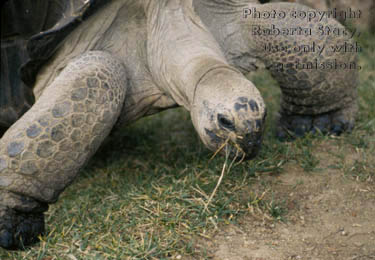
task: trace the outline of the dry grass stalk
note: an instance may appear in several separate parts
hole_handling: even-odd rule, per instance
[[[208,207],[210,204],[217,191],[217,190],[221,183],[225,173],[228,159],[229,158],[230,150],[228,145],[229,137],[222,146],[216,151],[214,155],[211,159],[214,158],[219,151],[225,147],[225,160],[222,169],[221,174],[217,183],[207,202],[204,207],[204,211],[208,211]],[[236,154],[228,168],[227,172],[229,172],[235,161],[238,155],[238,149],[236,153]]]

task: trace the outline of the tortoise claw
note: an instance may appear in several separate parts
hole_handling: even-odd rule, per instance
[[[13,238],[12,233],[5,229],[0,231],[0,246],[4,248],[11,248],[13,244]]]
[[[39,241],[38,236],[44,233],[44,213],[21,213],[11,209],[5,208],[0,209],[0,247],[7,249],[22,249],[26,246],[33,244]]]
[[[287,115],[282,113],[279,117],[276,131],[276,135],[279,140],[284,141],[288,140],[292,140],[299,137],[302,137],[308,133],[316,134],[319,133],[326,135],[326,134],[330,134],[338,136],[345,132],[351,132],[354,127],[355,116],[344,109],[336,111],[313,116],[309,115]]]

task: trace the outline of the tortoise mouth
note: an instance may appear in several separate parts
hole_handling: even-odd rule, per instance
[[[227,138],[222,137],[212,131],[205,129],[207,134],[211,141],[211,148],[215,153],[215,154],[219,153],[224,156],[228,155],[228,157],[237,161],[242,161],[254,159],[259,152],[261,147],[262,141],[262,132],[258,132],[246,135],[245,137],[236,135],[234,132],[230,132]]]
[[[258,154],[260,150],[262,142],[262,136],[257,134],[255,136],[244,138],[241,142],[228,144],[231,148],[229,156],[233,159],[244,161],[254,159]]]
[[[232,160],[234,160],[238,162],[246,161],[254,159],[258,154],[260,150],[261,145],[256,145],[249,148],[245,151],[245,150],[238,146],[238,144],[229,143],[225,145],[225,147],[219,152],[224,156],[228,156]]]

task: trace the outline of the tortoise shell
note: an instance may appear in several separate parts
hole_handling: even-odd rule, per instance
[[[97,8],[110,0],[13,0],[5,2],[1,10],[1,70],[0,93],[0,137],[2,132],[16,121],[31,107],[34,102],[32,90],[38,71],[45,62],[54,54],[68,34],[82,21],[92,14]]]

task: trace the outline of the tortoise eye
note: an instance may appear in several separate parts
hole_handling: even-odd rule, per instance
[[[232,121],[226,117],[222,114],[218,114],[217,117],[219,125],[220,126],[229,130],[235,130],[235,127],[233,121]]]

